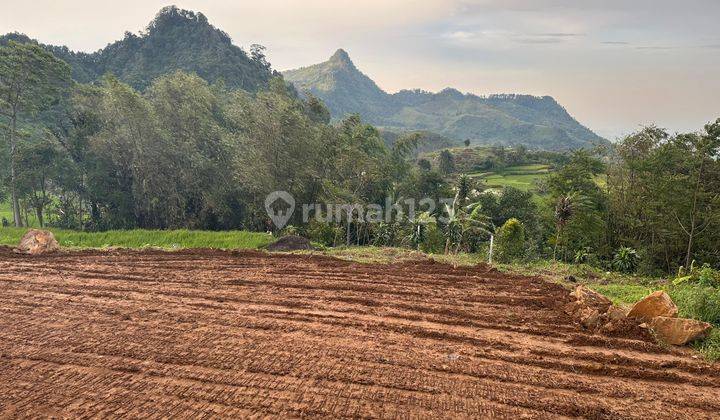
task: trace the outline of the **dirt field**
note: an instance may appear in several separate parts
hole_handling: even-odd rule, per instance
[[[455,269],[432,261],[373,267],[322,257],[203,251],[164,252],[89,252],[32,258],[0,249],[0,417],[235,417],[380,417],[384,418],[459,417],[557,418],[562,417],[617,418],[711,418],[720,416],[720,370],[685,353],[665,350],[647,341],[587,334],[558,309],[568,298],[563,288],[537,279],[507,276],[483,267]]]

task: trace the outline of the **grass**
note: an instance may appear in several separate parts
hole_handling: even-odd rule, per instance
[[[343,247],[329,248],[324,251],[324,254],[338,258],[365,264],[387,264],[398,262],[427,259],[430,258],[440,262],[450,264],[456,266],[471,266],[483,261],[479,256],[472,254],[461,253],[457,255],[429,254],[418,251],[402,248],[363,246],[358,247],[353,246],[351,247]]]
[[[641,285],[627,284],[608,284],[606,285],[591,285],[592,289],[608,297],[615,305],[622,306],[628,306],[637,302],[655,291],[657,289]]]
[[[497,267],[504,271],[542,277],[548,280],[572,286],[565,278],[572,275],[577,281],[606,296],[616,305],[627,308],[656,290],[665,290],[679,308],[678,317],[696,319],[713,324],[715,328],[707,339],[693,343],[692,347],[701,353],[709,361],[720,361],[720,289],[694,284],[674,286],[666,280],[657,278],[635,276],[603,271],[587,265],[579,265],[548,261],[539,261],[529,263],[502,265]]]
[[[13,222],[13,215],[11,203],[8,201],[0,202],[0,222],[4,217],[12,226]],[[34,227],[38,226],[37,217],[33,214],[29,214],[28,217],[29,226]]]
[[[482,180],[486,183],[487,187],[493,189],[500,189],[506,187],[514,187],[523,191],[529,191],[533,189],[537,180],[545,177],[549,174],[551,169],[549,165],[535,164],[537,165],[528,165],[509,167],[497,171],[489,172],[478,172],[469,174],[470,177]]]
[[[240,231],[214,232],[204,231],[174,230],[169,231],[137,230],[97,232],[81,232],[50,228],[62,247],[79,249],[116,247],[129,248],[139,248],[154,247],[167,249],[203,248],[226,249],[256,249],[267,245],[273,241],[273,236],[269,234]],[[16,246],[28,228],[0,228],[0,245]]]

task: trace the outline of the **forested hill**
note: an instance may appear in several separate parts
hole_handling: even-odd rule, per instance
[[[454,89],[446,89],[436,94],[418,90],[405,90],[392,95],[385,92],[357,68],[344,50],[338,50],[328,61],[308,67],[284,72],[285,79],[293,83],[299,91],[312,94],[323,100],[330,110],[333,118],[338,119],[349,113],[357,113],[370,123],[392,130],[427,130],[457,140],[469,139],[475,144],[523,144],[530,147],[554,150],[584,148],[606,141],[579,123],[560,105],[551,97],[538,97],[527,95],[495,95],[484,97],[462,93]]]
[[[203,14],[179,9],[170,5],[160,11],[144,32],[138,35],[126,32],[125,37],[92,54],[71,51],[67,47],[43,45],[43,47],[72,66],[73,79],[84,83],[91,82],[110,72],[137,89],[143,90],[157,77],[179,70],[196,73],[209,82],[223,80],[228,88],[240,88],[252,92],[266,86],[272,74],[261,47],[253,46],[250,55],[233,44],[231,38],[224,32],[211,25]],[[8,34],[0,38],[0,46],[10,40],[21,42],[35,42],[21,34]]]

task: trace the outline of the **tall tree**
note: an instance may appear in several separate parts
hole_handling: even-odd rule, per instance
[[[36,45],[30,44],[21,44],[11,41],[5,46],[0,48],[0,115],[8,119],[8,126],[6,130],[7,142],[9,148],[10,172],[10,184],[14,223],[18,227],[22,226],[17,187],[17,166],[18,126],[22,117],[35,115],[41,110],[56,102],[59,96],[70,80],[70,69],[68,65]]]
[[[444,174],[449,174],[455,171],[454,155],[448,150],[446,149],[440,153],[439,160],[439,170]]]

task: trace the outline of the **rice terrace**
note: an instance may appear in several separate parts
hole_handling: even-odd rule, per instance
[[[127,0],[117,3],[85,0],[0,2],[0,419],[566,419],[720,419],[720,77],[720,2],[713,0],[668,1],[534,0],[327,0],[199,1]]]

